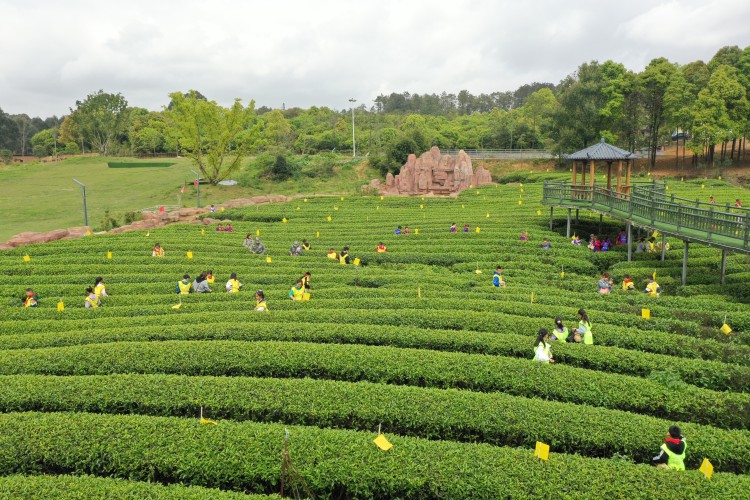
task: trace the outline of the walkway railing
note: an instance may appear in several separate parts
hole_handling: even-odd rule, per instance
[[[464,152],[469,155],[472,159],[552,159],[554,156],[549,149],[464,149]],[[441,154],[455,155],[460,151],[456,149],[449,149],[447,150],[441,150]]]
[[[655,182],[625,186],[621,192],[598,186],[571,185],[567,183],[545,181],[542,203],[548,205],[588,209],[631,221],[636,224],[650,227],[682,237],[737,249],[750,250],[750,210],[738,207],[720,206],[666,195],[666,184]]]

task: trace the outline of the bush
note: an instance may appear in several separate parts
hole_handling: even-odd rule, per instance
[[[5,149],[0,149],[0,162],[7,163],[11,163],[13,154],[12,151]]]

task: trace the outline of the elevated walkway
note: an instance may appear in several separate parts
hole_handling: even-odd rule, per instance
[[[625,221],[628,233],[628,260],[631,260],[632,244],[631,226],[635,226],[655,230],[664,235],[683,240],[685,244],[683,268],[683,285],[686,280],[686,272],[688,243],[692,242],[716,247],[722,250],[721,282],[724,278],[726,250],[750,254],[750,209],[718,205],[667,195],[666,184],[657,181],[623,186],[622,192],[594,185],[583,185],[545,181],[542,203],[550,207],[551,224],[554,207],[568,208],[567,235],[570,236],[571,209],[583,209]]]

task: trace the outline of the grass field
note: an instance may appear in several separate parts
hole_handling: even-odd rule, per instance
[[[132,159],[93,157],[77,157],[54,163],[46,163],[0,166],[0,210],[3,214],[3,221],[0,225],[0,242],[4,242],[12,236],[25,231],[43,231],[84,225],[82,190],[72,179],[77,179],[87,187],[88,224],[96,230],[101,224],[106,210],[121,223],[126,212],[161,205],[196,206],[196,190],[192,183],[196,176],[190,170],[196,168],[185,158],[171,159],[175,164],[169,167],[109,168],[107,162],[132,162]],[[337,175],[324,182],[311,179],[274,183],[265,181],[257,183],[255,188],[245,189],[238,186],[215,186],[201,185],[201,204],[220,203],[231,199],[263,194],[322,193],[350,193],[372,177],[360,169],[347,165],[337,170]],[[180,194],[180,188],[186,183],[186,193]],[[158,165],[164,161],[154,160]],[[148,159],[138,163],[148,163]]]
[[[682,246],[675,240],[664,262],[652,254],[636,254],[630,263],[622,246],[598,255],[569,243],[561,213],[549,230],[549,212],[541,207],[541,179],[565,174],[525,173],[524,183],[468,189],[456,199],[370,196],[319,197],[227,210],[236,232],[222,233],[192,225],[86,237],[0,252],[0,384],[0,487],[15,491],[65,491],[68,496],[147,495],[171,497],[271,494],[280,491],[284,429],[291,431],[289,450],[301,476],[317,498],[653,498],[663,494],[665,483],[686,498],[742,498],[750,485],[750,296],[750,259],[737,253],[727,257],[727,285],[718,285],[719,250],[690,245],[688,285],[680,285]],[[539,327],[551,328],[557,315],[571,328],[582,306],[593,320],[594,346],[553,343],[554,365],[533,363],[533,342]],[[674,474],[649,465],[669,426],[678,422],[688,440],[687,472]],[[674,181],[669,190],[690,199],[714,194],[719,202],[748,194],[721,181]],[[606,269],[617,283],[628,273],[640,291],[655,272],[664,292],[658,300],[638,291],[598,295],[595,283]],[[175,283],[186,272],[193,276],[210,268],[217,277],[213,294],[175,295]],[[110,295],[100,309],[84,309],[83,290],[103,275]],[[306,270],[312,273],[312,300],[298,303],[287,298],[291,283]],[[326,251],[347,245],[362,264],[357,267],[327,259]],[[242,245],[244,235],[258,232],[269,255],[250,255]],[[22,309],[19,296],[29,285],[42,297],[38,309]],[[598,233],[599,216],[582,211],[578,234]],[[313,249],[298,258],[287,255],[292,240],[310,240]],[[235,271],[245,286],[237,295],[223,292],[224,282]],[[549,463],[532,457],[537,440],[551,445]],[[270,312],[253,312],[256,289],[264,289]],[[393,448],[386,453],[372,443],[380,426]],[[717,470],[710,482],[696,468],[708,457]],[[504,266],[505,289],[490,285],[496,265]],[[614,236],[622,225],[605,218],[602,233]],[[163,259],[149,256],[157,239],[168,252]],[[448,233],[452,222],[470,225],[470,232]],[[199,424],[200,407],[218,426]],[[396,225],[409,226],[413,234],[394,236]],[[735,330],[728,336],[719,330],[725,320]],[[383,255],[373,251],[380,240],[389,248]],[[551,250],[539,248],[543,237],[552,241]],[[528,231],[529,242],[518,240],[522,230]]]

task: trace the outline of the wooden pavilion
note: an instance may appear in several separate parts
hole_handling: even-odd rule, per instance
[[[631,170],[633,162],[637,155],[609,144],[602,138],[599,143],[574,153],[565,156],[565,158],[572,161],[572,184],[573,192],[584,193],[592,193],[595,182],[595,167],[597,162],[606,163],[607,167],[607,190],[612,191],[612,163],[617,162],[615,193],[629,194],[631,186]],[[578,162],[581,162],[581,183],[578,183]],[[622,183],[623,163],[625,163],[626,172],[624,184]],[[587,165],[589,172],[589,176],[587,184]]]

